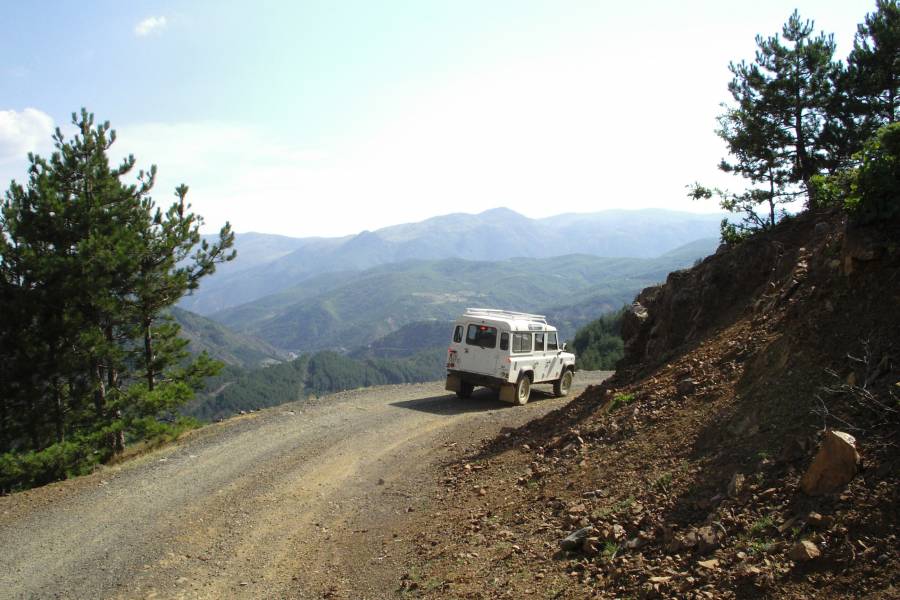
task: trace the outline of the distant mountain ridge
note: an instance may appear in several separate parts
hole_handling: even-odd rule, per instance
[[[203,282],[201,288],[180,302],[181,307],[203,315],[207,315],[275,294],[316,276],[328,273],[350,273],[388,264],[414,260],[437,260],[453,258],[481,261],[493,261],[514,258],[545,258],[575,254],[611,257],[653,258],[697,239],[717,236],[722,215],[718,214],[698,214],[654,209],[636,210],[614,210],[584,214],[563,214],[541,219],[531,219],[507,208],[495,208],[476,214],[456,213],[431,218],[420,222],[396,225],[339,238],[293,238],[256,233],[237,234],[238,260],[220,266],[217,273]]]
[[[331,349],[345,352],[366,346],[412,322],[452,320],[468,306],[494,306],[532,312],[542,309],[560,325],[563,337],[573,335],[575,328],[631,300],[637,291],[664,280],[668,272],[691,265],[693,261],[711,253],[717,245],[717,238],[707,238],[657,258],[606,258],[584,255],[543,258],[516,258],[499,261],[475,261],[459,259],[421,260],[382,265],[362,271],[318,275],[273,295],[212,314],[211,318],[238,332],[259,338],[284,351],[300,353]]]

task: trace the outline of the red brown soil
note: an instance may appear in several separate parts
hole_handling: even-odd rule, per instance
[[[447,467],[445,497],[418,545],[418,561],[397,585],[402,594],[439,597],[498,598],[677,597],[681,598],[812,597],[900,598],[900,553],[898,547],[900,368],[900,226],[853,227],[837,212],[811,212],[786,220],[773,230],[709,257],[692,269],[671,274],[665,284],[642,292],[625,324],[626,356],[615,377],[588,390],[562,409],[490,441],[464,462]],[[863,461],[861,471],[847,487],[832,495],[808,497],[797,487],[826,426],[855,435]],[[822,555],[808,562],[790,559],[790,548],[803,539],[814,543]],[[591,527],[588,540],[572,551],[560,549],[560,539],[583,527]]]

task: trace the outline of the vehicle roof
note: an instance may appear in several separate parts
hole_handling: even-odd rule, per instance
[[[465,312],[457,321],[504,324],[512,331],[556,331],[555,327],[547,324],[545,316],[535,314],[497,309],[475,308],[467,308]]]

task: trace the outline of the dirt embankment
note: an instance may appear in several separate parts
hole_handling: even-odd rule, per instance
[[[664,285],[643,291],[625,325],[626,357],[615,377],[587,391],[569,405],[489,443],[445,474],[449,492],[441,508],[449,516],[426,531],[418,550],[418,564],[400,584],[412,593],[441,597],[492,598],[677,597],[681,598],[808,597],[900,597],[900,553],[897,545],[900,491],[900,417],[900,230],[899,226],[851,227],[836,213],[807,213],[735,248],[722,250],[692,269],[671,274]],[[835,492],[810,497],[798,484],[817,451],[824,426],[855,435],[862,467],[851,483]]]
[[[462,402],[435,383],[363,389],[268,409],[196,431],[177,444],[88,476],[0,498],[0,598],[64,597],[73,598],[127,597],[131,598],[394,597],[420,531],[435,517],[431,511],[444,490],[440,482],[444,465],[471,451],[479,440],[541,416],[567,402],[536,390],[533,402],[521,408],[503,404],[485,390]],[[598,384],[607,374],[582,372],[576,380],[576,393],[589,384]]]

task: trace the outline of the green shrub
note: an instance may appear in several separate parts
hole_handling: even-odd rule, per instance
[[[100,462],[107,457],[109,453],[103,453],[89,440],[74,440],[54,444],[42,450],[23,453],[5,453],[0,456],[0,492],[9,492],[33,487],[88,473]]]
[[[627,405],[631,404],[635,399],[634,393],[616,393],[613,399],[610,406],[610,410],[614,410],[620,406]]]
[[[828,176],[817,176],[812,181],[818,205],[823,206],[835,205],[843,207],[857,223],[868,223],[900,217],[900,122],[883,126],[864,146],[862,151],[854,156],[860,166]]]
[[[891,219],[900,216],[900,123],[894,123],[882,127],[871,140],[866,143],[861,154],[861,160],[856,183],[856,193],[849,196],[845,204],[846,208],[859,222],[868,222]]]

